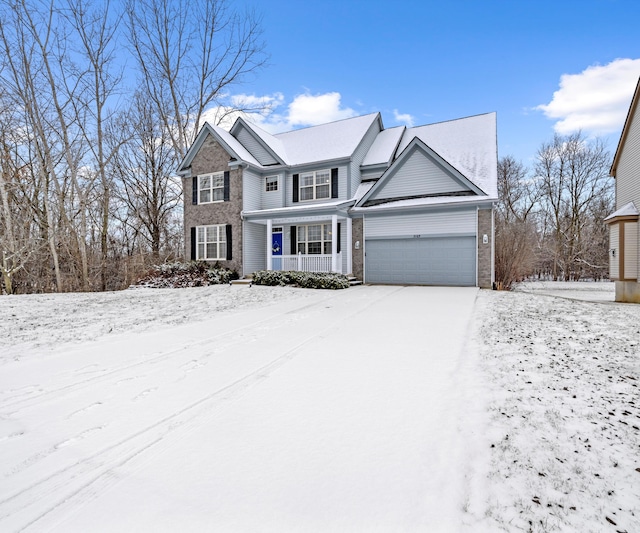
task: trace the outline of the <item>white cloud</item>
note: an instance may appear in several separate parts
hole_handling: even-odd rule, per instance
[[[313,95],[308,93],[297,95],[286,107],[281,113],[277,111],[285,105],[285,96],[281,93],[261,96],[240,94],[227,97],[231,105],[225,106],[216,106],[206,111],[204,119],[228,130],[239,116],[272,133],[287,131],[300,127],[311,126],[352,117],[357,115],[356,111],[348,107],[343,107],[341,103],[341,94],[336,91],[322,94]]]
[[[556,120],[554,127],[556,132],[563,135],[582,130],[598,135],[604,135],[618,131],[622,128],[640,72],[640,59],[617,59],[606,65],[592,65],[579,74],[565,74],[561,76],[559,89],[555,92],[551,101],[547,104],[539,105],[535,109],[542,111],[548,118]]]
[[[414,117],[410,114],[407,113],[403,114],[399,113],[397,109],[393,109],[395,122],[402,123],[410,128],[414,126]]]

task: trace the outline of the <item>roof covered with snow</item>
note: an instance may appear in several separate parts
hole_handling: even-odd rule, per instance
[[[363,160],[362,166],[378,165],[383,164],[389,164],[394,156],[406,127],[403,126],[393,128],[385,129],[378,134],[374,142]]]
[[[621,217],[640,216],[640,212],[635,205],[634,202],[629,202],[613,213],[604,219],[606,221]]]
[[[368,130],[375,121],[380,119],[380,113],[375,113],[342,120],[274,135],[275,140],[280,142],[286,153],[286,160],[289,165],[300,165],[351,157]]]
[[[471,181],[491,197],[497,197],[497,137],[496,116],[495,112],[406,129],[397,151],[399,155],[407,146],[416,136]]]

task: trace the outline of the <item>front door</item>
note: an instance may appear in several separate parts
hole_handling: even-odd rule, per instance
[[[272,230],[272,268],[277,271],[282,270],[282,266],[283,242],[283,235],[282,228],[278,227],[274,227]]]

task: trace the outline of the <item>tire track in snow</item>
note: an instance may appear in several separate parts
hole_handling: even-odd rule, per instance
[[[31,391],[27,392],[28,396],[24,397],[13,397],[4,402],[0,401],[0,409],[14,408],[7,414],[13,414],[23,409],[37,405],[62,392],[74,392],[107,380],[122,373],[134,368],[147,366],[148,364],[161,362],[178,353],[201,346],[205,346],[214,340],[221,344],[225,339],[229,339],[229,344],[236,340],[234,336],[240,332],[247,330],[258,329],[257,326],[271,321],[284,315],[291,315],[292,318],[286,318],[287,323],[296,321],[295,315],[301,311],[312,306],[306,302],[293,309],[277,315],[270,315],[264,318],[228,331],[209,336],[194,342],[188,342],[175,349],[157,354],[136,362],[111,369],[98,375],[94,375],[69,384],[48,390],[38,389],[38,392]],[[75,375],[84,375],[97,372],[100,370],[85,371],[89,367],[84,367]],[[228,345],[220,344],[216,347],[218,351],[226,349]],[[321,301],[334,298],[338,294],[332,294],[325,297]],[[23,388],[36,389],[35,386]],[[133,378],[127,377],[121,381]]]
[[[350,311],[345,314],[332,313],[330,322],[326,327],[308,335],[284,353],[259,368],[212,392],[134,433],[70,465],[63,467],[0,501],[0,522],[14,518],[22,524],[15,526],[19,532],[37,525],[38,529],[48,525],[41,522],[46,519],[49,526],[53,526],[58,518],[96,497],[128,472],[118,472],[134,460],[140,459],[151,451],[158,453],[184,439],[190,432],[216,416],[217,412],[229,402],[240,397],[300,354],[303,347],[316,339],[321,338],[337,324],[341,323],[358,314],[371,305],[400,291],[406,287],[399,287],[392,290],[385,288],[383,294],[360,303],[354,310],[353,301],[344,306]],[[284,313],[241,326],[229,334],[236,333],[267,321],[281,318]],[[45,502],[51,495],[61,495],[53,505]],[[204,345],[206,339],[186,345],[190,347]],[[316,302],[316,307],[326,303],[328,297]],[[144,361],[148,363],[156,360],[159,356]],[[219,336],[207,338],[219,342]],[[305,303],[300,309],[312,307]],[[182,347],[169,354],[186,349]],[[140,366],[136,364],[126,368]]]

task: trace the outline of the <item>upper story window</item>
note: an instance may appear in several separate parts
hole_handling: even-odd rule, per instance
[[[211,174],[198,176],[198,203],[207,203],[224,201],[224,171]]]
[[[278,177],[279,176],[276,175],[272,176],[267,176],[265,179],[265,191],[268,192],[277,191],[278,189]]]
[[[328,169],[313,172],[301,173],[299,177],[299,195],[300,201],[304,201],[331,198],[331,171]]]

